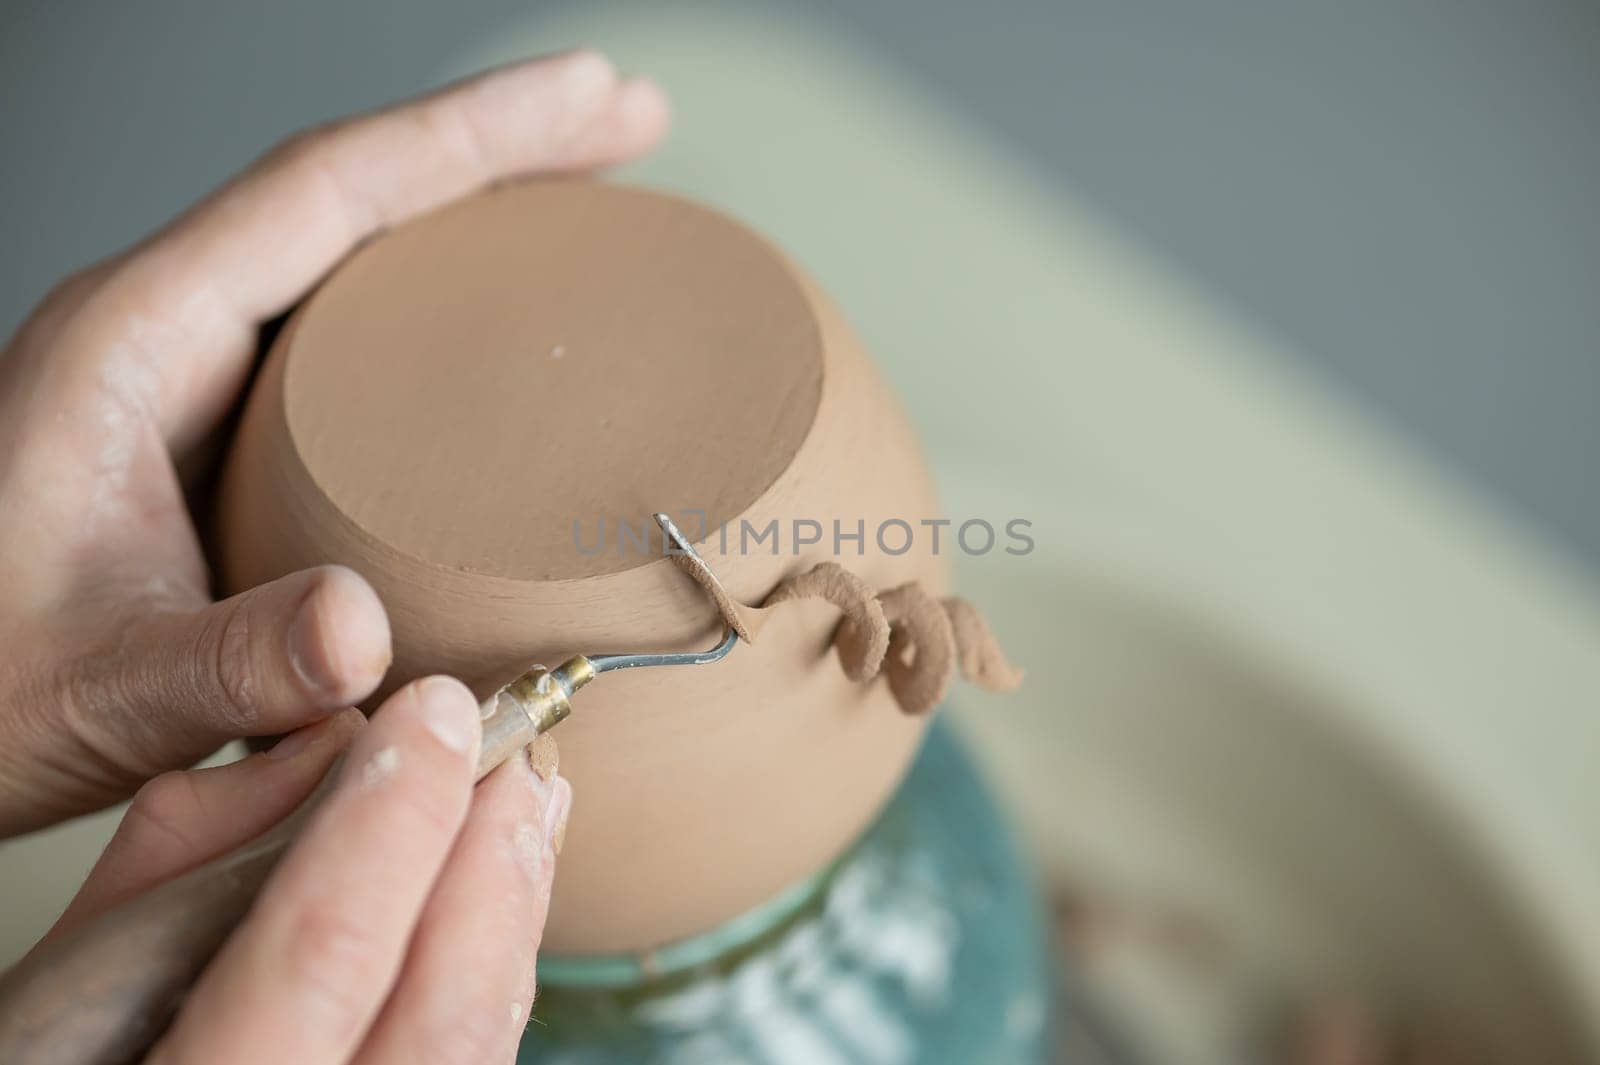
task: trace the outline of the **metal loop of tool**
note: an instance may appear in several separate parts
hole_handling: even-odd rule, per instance
[[[163,1032],[211,958],[246,915],[278,860],[296,838],[302,824],[332,785],[324,784],[293,815],[250,842],[49,939],[0,979],[0,1061],[108,1065],[143,1059],[152,1041]],[[740,638],[731,624],[719,645],[704,652],[575,655],[550,670],[535,665],[480,704],[482,732],[475,778],[481,779],[572,713],[572,696],[601,673],[638,667],[710,664],[727,657]],[[673,551],[684,553],[709,570],[667,515],[655,515]],[[708,576],[712,588],[723,591],[714,574]]]
[[[732,625],[726,629],[722,641],[715,647],[704,652],[585,655],[596,674],[625,669],[644,667],[710,664],[719,661],[730,653],[740,638]],[[668,550],[689,556],[698,561],[710,580],[720,588],[720,583],[670,517],[663,512],[656,512],[653,517],[668,542]]]
[[[726,629],[723,640],[714,648],[700,652],[585,655],[596,674],[617,670],[655,666],[696,665],[714,663],[727,656],[738,642],[738,634],[730,627]]]

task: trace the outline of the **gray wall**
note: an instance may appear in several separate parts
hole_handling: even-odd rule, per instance
[[[1024,0],[979,4],[803,0],[816,16],[849,25],[960,108],[998,129],[1045,172],[1073,187],[1141,242],[1165,254],[1202,287],[1304,355],[1325,379],[1380,413],[1447,465],[1533,519],[1551,539],[1600,564],[1600,482],[1588,468],[1600,451],[1600,207],[1600,9],[1576,2],[1287,5],[1258,0],[1152,5]],[[11,2],[0,18],[0,328],[9,331],[56,276],[142,234],[289,129],[410,91],[528,5],[510,0],[283,0],[270,4],[151,0],[139,3]]]

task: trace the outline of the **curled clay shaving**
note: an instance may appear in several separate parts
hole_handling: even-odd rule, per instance
[[[733,599],[721,585],[700,557],[676,550],[669,550],[667,555],[678,568],[693,579],[713,600],[724,620],[737,634],[741,640],[747,643],[753,642],[755,629],[760,626],[751,624],[751,609]]]
[[[559,770],[559,751],[555,739],[548,731],[538,736],[525,750],[530,766],[541,781],[551,781]]]
[[[1023,680],[1024,672],[1009,662],[979,609],[971,603],[958,597],[947,597],[940,601],[950,621],[963,677],[988,691],[1007,692],[1015,690]]]
[[[824,562],[781,583],[765,601],[758,615],[789,600],[821,598],[838,608],[844,616],[832,640],[846,675],[857,682],[868,682],[883,670],[898,705],[908,714],[924,714],[942,702],[958,664],[963,676],[989,691],[1014,691],[1024,674],[1010,663],[976,606],[960,598],[935,599],[913,581],[876,596],[867,584],[835,562]]]
[[[549,782],[554,780],[559,770],[559,749],[553,736],[549,731],[539,735],[525,750],[530,766],[541,781]],[[552,834],[552,848],[558,856],[564,844],[567,823],[564,818]]]
[[[746,642],[753,642],[770,611],[786,602],[818,598],[836,607],[843,616],[831,640],[847,678],[865,684],[883,671],[897,703],[906,714],[925,714],[943,701],[958,664],[964,678],[989,691],[1012,691],[1020,684],[1024,673],[1010,663],[976,606],[959,598],[935,599],[914,581],[877,595],[867,583],[836,562],[825,561],[780,583],[758,609],[733,600],[699,557],[671,552],[672,561],[708,593],[726,622]]]
[[[926,713],[938,705],[947,693],[957,658],[954,629],[941,604],[914,581],[889,590],[881,595],[883,610],[890,627],[889,650],[883,665],[891,691],[904,712],[915,715]]]
[[[868,584],[835,562],[822,562],[810,570],[787,579],[768,596],[762,607],[763,612],[785,602],[802,599],[822,599],[839,609],[843,617],[833,637],[833,645],[837,650],[847,677],[856,682],[870,681],[879,671],[891,643],[891,629],[884,608]]]

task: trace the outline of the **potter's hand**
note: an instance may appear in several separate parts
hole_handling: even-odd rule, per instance
[[[546,913],[557,847],[572,793],[563,778],[543,781],[517,756],[471,788],[480,732],[476,702],[461,683],[439,676],[401,688],[367,724],[351,709],[293,733],[271,750],[228,766],[159,776],[138,793],[118,831],[52,935],[250,839],[289,812],[312,789],[341,749],[350,746],[339,782],[270,878],[253,908],[197,983],[148,1062],[327,1065],[426,1062],[509,1062],[526,1021],[534,987],[534,961]]]
[[[284,733],[372,693],[390,659],[385,611],[368,585],[350,571],[330,567],[298,573],[224,602],[211,604],[205,567],[184,493],[204,490],[195,472],[214,451],[217,429],[247,379],[261,323],[283,312],[359,241],[376,231],[511,174],[595,167],[637,154],[658,141],[667,120],[664,100],[654,84],[619,80],[608,63],[592,53],[575,53],[490,73],[415,103],[296,136],[150,240],[63,283],[25,324],[0,361],[0,755],[0,837],[111,803],[163,770],[190,764],[232,736]]]

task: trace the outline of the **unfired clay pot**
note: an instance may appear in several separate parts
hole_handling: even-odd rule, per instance
[[[360,248],[294,315],[275,342],[250,399],[223,478],[215,539],[221,586],[230,593],[316,563],[345,563],[373,583],[390,613],[395,655],[384,691],[419,675],[447,671],[486,692],[537,660],[550,665],[570,654],[708,647],[720,632],[713,610],[692,582],[637,538],[657,509],[675,517],[701,549],[735,597],[756,603],[782,578],[834,558],[880,589],[918,578],[935,595],[944,589],[944,567],[924,535],[905,554],[888,554],[874,533],[886,518],[918,523],[937,514],[929,476],[905,418],[836,308],[784,254],[737,223],[679,198],[637,189],[563,180],[506,186],[437,212]],[[544,945],[562,953],[640,951],[711,929],[824,867],[860,833],[894,788],[915,750],[923,722],[900,712],[881,679],[861,686],[846,679],[828,642],[838,614],[815,601],[777,610],[756,641],[715,666],[610,673],[577,696],[575,714],[555,732],[575,797]],[[795,548],[795,520],[819,523],[822,542]],[[741,519],[758,533],[777,520],[777,543],[742,535]]]

